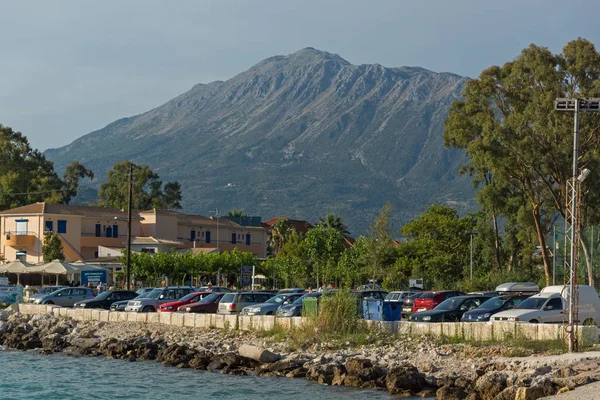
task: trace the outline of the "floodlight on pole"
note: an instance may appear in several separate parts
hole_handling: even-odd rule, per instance
[[[555,101],[555,110],[560,111],[574,112],[574,128],[573,145],[572,176],[567,183],[566,201],[565,224],[567,225],[565,231],[565,239],[570,241],[570,257],[565,257],[565,264],[568,264],[568,268],[569,272],[568,281],[569,290],[568,295],[568,318],[569,352],[573,352],[577,351],[576,337],[577,303],[578,299],[577,290],[577,273],[579,226],[578,206],[579,200],[579,187],[581,183],[589,175],[590,171],[586,168],[579,174],[578,166],[579,148],[579,111],[595,112],[600,110],[600,98],[590,98],[586,99],[570,98],[557,98]],[[566,274],[567,268],[564,269]]]

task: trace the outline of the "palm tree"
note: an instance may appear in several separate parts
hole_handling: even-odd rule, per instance
[[[245,215],[243,209],[239,209],[235,208],[227,212],[227,216],[230,217],[242,217]]]
[[[328,213],[325,219],[321,218],[319,220],[318,225],[334,229],[341,233],[344,237],[350,234],[347,227],[343,222],[341,218],[332,213]]]
[[[283,247],[283,246],[294,229],[290,221],[286,217],[278,220],[276,224],[272,228],[270,234],[269,245],[275,257]]]

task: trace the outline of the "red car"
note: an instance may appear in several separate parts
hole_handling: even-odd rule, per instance
[[[192,303],[198,302],[208,295],[212,294],[212,292],[193,292],[189,294],[176,301],[171,302],[162,304],[158,308],[158,312],[172,312],[177,311],[178,307]]]
[[[219,303],[221,299],[226,293],[224,292],[217,292],[207,296],[200,301],[192,304],[184,305],[179,307],[178,312],[195,313],[216,313],[218,308]]]
[[[416,313],[419,312],[433,309],[442,302],[449,298],[464,295],[464,293],[456,291],[451,291],[448,290],[444,291],[429,291],[425,292],[419,297],[415,299],[412,308],[412,313]]]

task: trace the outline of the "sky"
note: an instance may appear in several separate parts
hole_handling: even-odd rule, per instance
[[[600,2],[589,1],[527,0],[482,1],[478,0],[372,0],[214,0],[180,0],[176,1],[138,0],[37,0],[0,0],[0,123],[26,135],[33,146],[41,150],[63,146],[118,119],[147,111],[188,90],[195,84],[227,79],[270,56],[291,53],[307,46],[338,54],[353,64],[378,63],[388,67],[419,66],[438,72],[451,72],[476,78],[483,69],[512,60],[531,42],[557,52],[569,41],[581,36],[600,46],[600,31],[597,20],[600,13]]]

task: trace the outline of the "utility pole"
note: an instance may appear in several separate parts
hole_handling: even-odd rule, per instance
[[[579,147],[579,111],[598,111],[600,108],[600,99],[559,98],[555,100],[555,110],[560,111],[568,111],[574,113],[574,126],[572,172],[572,176],[567,183],[565,219],[566,228],[565,231],[565,238],[570,242],[570,246],[565,246],[565,251],[570,247],[570,253],[569,257],[565,257],[565,278],[567,275],[567,266],[568,268],[568,281],[564,283],[568,284],[568,327],[567,331],[569,335],[569,352],[574,352],[577,350],[576,333],[578,306],[577,279],[579,240],[579,221],[578,217],[579,189],[581,183],[588,175],[590,170],[584,170],[580,176],[578,167]]]
[[[133,176],[132,178],[133,168],[133,164],[130,163],[128,185],[128,221],[127,219],[128,226],[127,249],[126,272],[126,287],[129,291],[131,287],[131,247],[132,225],[132,184]]]

